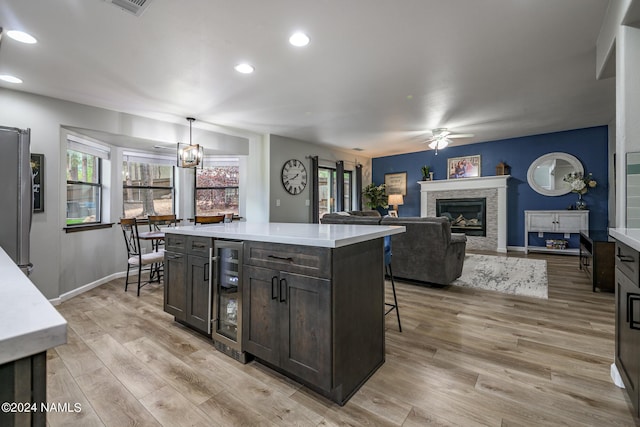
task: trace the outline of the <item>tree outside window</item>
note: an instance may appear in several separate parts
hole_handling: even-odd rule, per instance
[[[174,214],[174,190],[173,167],[168,165],[130,161],[124,160],[123,165],[123,217],[130,218],[145,218],[150,215]]]
[[[71,225],[97,223],[101,221],[100,209],[101,193],[102,187],[100,175],[100,168],[101,162],[99,157],[85,153],[68,149],[67,152],[67,215],[66,224]]]
[[[238,160],[232,162],[221,162],[217,165],[211,166],[196,170],[195,207],[195,215],[215,215],[221,213],[228,213],[239,214],[239,169]]]

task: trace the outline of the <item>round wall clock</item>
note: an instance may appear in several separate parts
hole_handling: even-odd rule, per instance
[[[296,159],[290,159],[284,163],[281,175],[281,180],[284,187],[288,193],[295,195],[300,194],[306,186],[307,182],[307,172],[303,163]]]

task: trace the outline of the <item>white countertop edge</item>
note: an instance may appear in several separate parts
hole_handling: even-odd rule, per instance
[[[37,354],[59,345],[65,344],[67,340],[67,322],[5,252],[0,247],[0,365]]]
[[[640,229],[620,228],[609,228],[609,235],[621,242],[625,244],[638,251],[640,251]]]
[[[168,233],[225,239],[253,241],[272,243],[290,244],[306,246],[336,248],[405,232],[407,227],[401,226],[373,225],[314,224],[296,223],[244,223],[239,223],[173,227],[162,230]],[[334,238],[322,235],[306,235],[295,231],[323,230],[333,230]],[[274,231],[273,228],[290,228],[289,231]]]
[[[3,340],[0,344],[2,348],[0,351],[0,365],[34,355],[43,352],[60,345],[66,344],[67,340],[67,322],[64,321],[56,325],[50,325],[46,328],[21,335],[17,335]]]

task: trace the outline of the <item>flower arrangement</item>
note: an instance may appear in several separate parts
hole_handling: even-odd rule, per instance
[[[571,186],[571,191],[578,194],[582,195],[587,193],[590,188],[594,188],[598,185],[591,173],[584,175],[580,172],[573,172],[566,175],[563,179],[566,182]]]
[[[366,186],[362,191],[363,196],[368,200],[364,203],[371,209],[374,209],[378,207],[388,208],[388,199],[386,193],[386,184],[381,184],[377,186],[372,182],[372,183]]]

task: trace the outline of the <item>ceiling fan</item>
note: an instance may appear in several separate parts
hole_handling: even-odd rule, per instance
[[[469,138],[474,136],[474,134],[458,134],[450,132],[447,128],[436,128],[431,131],[432,136],[426,139],[423,143],[428,143],[431,149],[435,149],[435,154],[437,155],[439,149],[446,148],[449,144],[451,139],[460,138]]]

